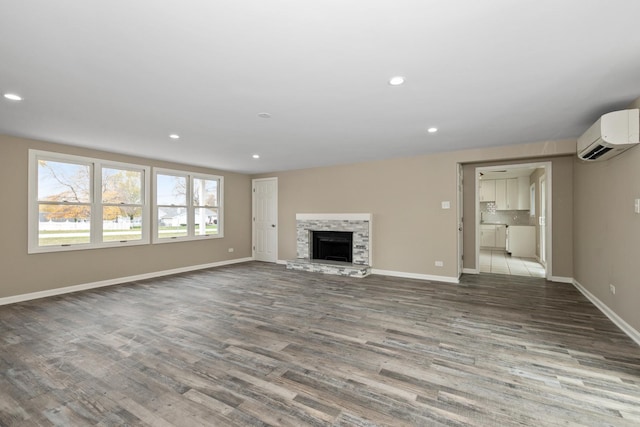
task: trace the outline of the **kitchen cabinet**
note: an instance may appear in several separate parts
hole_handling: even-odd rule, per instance
[[[480,246],[482,247],[499,248],[504,249],[506,246],[506,225],[481,224],[480,227],[481,236],[480,237]]]
[[[518,210],[530,210],[530,178],[527,176],[517,178],[518,189],[517,202]]]
[[[484,202],[492,202],[496,200],[496,193],[495,180],[479,180],[479,201]]]
[[[506,210],[507,201],[506,198],[506,182],[504,179],[495,180],[495,198],[496,210]]]
[[[519,209],[518,205],[519,191],[518,182],[517,178],[510,178],[508,179],[503,179],[495,180],[495,193],[496,210],[515,210]]]
[[[530,206],[529,177],[520,177],[516,178],[512,178],[492,180],[479,180],[479,202],[495,202],[496,206],[496,210],[529,210]]]
[[[481,235],[480,240],[480,247],[495,247],[496,227],[495,225],[484,225],[484,224],[480,226]]]
[[[496,231],[495,236],[495,247],[503,249],[507,248],[506,247],[506,234],[507,226],[505,225],[496,225],[495,227]]]
[[[519,209],[518,205],[519,193],[518,181],[516,177],[511,179],[506,179],[506,190],[507,210],[515,210]]]
[[[508,230],[508,240],[507,247],[512,256],[535,258],[535,226],[510,226]]]

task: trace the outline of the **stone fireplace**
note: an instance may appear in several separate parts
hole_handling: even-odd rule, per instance
[[[359,277],[363,277],[370,274],[372,254],[371,240],[372,222],[371,214],[296,214],[297,246],[297,259],[287,261],[287,268]]]
[[[309,242],[310,246],[310,259],[321,261],[334,261],[351,263],[353,250],[352,244],[353,238],[353,232],[339,231],[317,231],[309,230],[310,236]]]

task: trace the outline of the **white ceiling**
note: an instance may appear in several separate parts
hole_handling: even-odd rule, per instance
[[[0,93],[16,92],[25,98],[19,103],[0,98],[0,133],[250,173],[264,172],[479,147],[578,137],[600,114],[624,107],[640,95],[640,0],[415,0],[315,0],[135,0],[0,0]],[[398,88],[388,85],[389,77],[403,74],[407,82]],[[425,132],[432,125],[441,129],[436,135]],[[167,138],[170,133],[180,134],[178,142]],[[260,112],[271,113],[271,119],[258,118]]]

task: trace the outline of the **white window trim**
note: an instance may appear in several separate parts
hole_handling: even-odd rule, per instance
[[[224,238],[224,176],[200,173],[189,171],[153,167],[153,198],[152,209],[153,225],[152,244],[159,244],[190,241]],[[157,174],[162,174],[187,177],[187,229],[188,235],[184,236],[168,238],[159,238],[159,225],[157,195]],[[218,180],[218,204],[217,208],[218,214],[218,233],[206,235],[195,235],[194,210],[192,188],[194,178],[210,180]]]
[[[29,149],[28,176],[28,254],[94,249],[143,245],[150,243],[150,235],[152,227],[150,211],[150,182],[151,168],[147,166],[67,154]],[[90,231],[90,243],[73,244],[62,246],[39,246],[39,213],[37,163],[39,159],[43,159],[63,162],[84,164],[89,163],[93,165],[91,173],[91,207],[92,225]],[[138,170],[143,172],[142,222],[143,220],[142,235],[140,240],[99,242],[102,238],[102,215],[101,190],[102,171],[103,167],[131,170]],[[93,222],[94,216],[100,219]]]

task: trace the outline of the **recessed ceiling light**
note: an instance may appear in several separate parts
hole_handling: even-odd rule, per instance
[[[431,127],[426,130],[430,133],[436,133],[438,130],[439,129],[435,127]]]
[[[20,96],[16,94],[10,93],[5,93],[4,96],[7,99],[14,101],[20,101],[24,99]]]
[[[251,156],[255,159],[259,159],[260,157],[261,156],[257,154],[254,154]]]
[[[172,139],[178,139],[181,137],[177,134],[171,134],[168,136]]]
[[[271,118],[271,114],[266,112],[260,112],[262,113],[258,113],[258,117],[262,118],[267,119]]]
[[[389,84],[393,86],[396,86],[401,85],[405,82],[405,78],[402,76],[394,76],[389,80]]]

